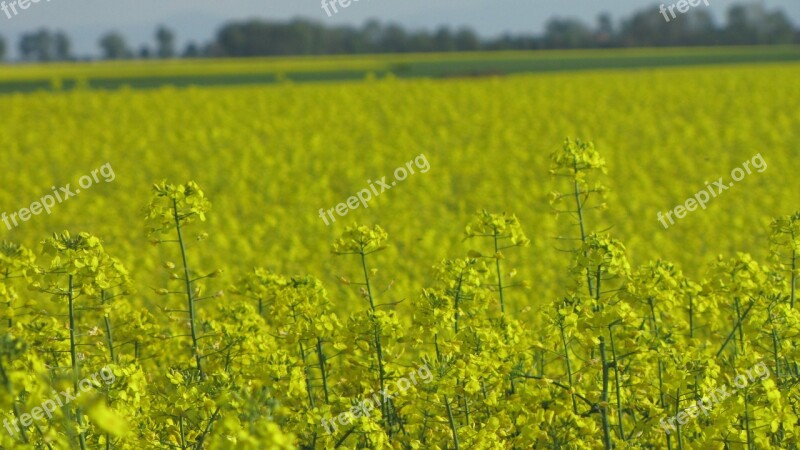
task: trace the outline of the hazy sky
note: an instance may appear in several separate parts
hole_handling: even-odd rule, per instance
[[[212,37],[220,24],[228,20],[255,17],[271,19],[287,19],[300,16],[332,24],[362,24],[367,18],[377,18],[383,21],[395,21],[412,28],[433,28],[442,24],[454,26],[468,25],[484,36],[498,35],[504,32],[540,32],[545,22],[553,16],[574,17],[593,23],[599,12],[608,12],[616,19],[655,1],[629,0],[600,1],[596,0],[376,0],[353,1],[349,7],[330,17],[322,10],[320,0],[42,0],[10,19],[0,11],[0,34],[11,40],[11,45],[15,51],[20,32],[42,27],[65,30],[72,38],[75,54],[97,54],[97,37],[106,30],[117,29],[124,33],[130,45],[138,48],[141,44],[151,42],[156,25],[165,24],[177,32],[181,50],[187,39],[205,43]],[[800,0],[760,0],[769,9],[782,8],[796,24],[800,24]],[[725,10],[738,0],[709,0],[712,6],[706,7],[702,2],[698,8],[708,8],[719,21]],[[678,0],[658,0],[670,5]]]

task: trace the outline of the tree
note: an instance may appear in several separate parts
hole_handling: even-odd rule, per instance
[[[186,46],[182,55],[183,58],[197,58],[201,56],[201,52],[198,46],[195,43],[191,42],[186,45]]]
[[[454,51],[456,48],[455,40],[451,31],[447,26],[442,26],[437,29],[434,35],[434,44],[437,51],[443,51],[445,52]]]
[[[49,46],[46,41],[49,37],[49,33],[45,34],[45,30],[41,30],[37,32],[25,33],[20,37],[19,44],[19,51],[22,59],[29,61],[47,61],[51,59],[51,55],[49,53]]]
[[[795,30],[791,22],[783,11],[776,11],[767,15],[766,22],[767,22],[766,26],[767,42],[771,44],[792,44]]]
[[[358,47],[352,38],[357,31],[349,27],[342,27],[327,29],[318,24],[305,20],[297,19],[289,23],[280,23],[257,20],[251,20],[241,23],[230,23],[223,26],[217,34],[216,44],[225,56],[257,56],[336,53],[343,53],[348,50],[353,51]]]
[[[7,50],[7,45],[5,40],[1,35],[0,37],[0,61],[3,61],[5,58]]]
[[[792,44],[795,28],[783,11],[768,12],[761,4],[734,4],[727,12],[728,22],[724,31],[726,44]]]
[[[68,37],[62,32],[57,32],[54,37],[55,55],[57,60],[68,60],[72,59],[71,52],[71,43]]]
[[[607,47],[613,44],[613,39],[615,35],[615,30],[611,16],[607,13],[602,13],[597,18],[597,28],[595,34],[595,45],[602,47]]]
[[[671,22],[667,22],[663,15],[659,13],[659,6],[653,6],[636,12],[629,18],[623,21],[621,28],[620,35],[622,45],[627,47],[646,46],[654,46],[677,45],[671,36],[680,35],[687,21],[682,17],[679,19],[673,19],[667,15]]]
[[[175,57],[175,35],[171,30],[161,25],[156,31],[157,51],[158,57],[163,59]]]
[[[218,50],[222,55],[235,57],[248,56],[249,49],[246,47],[250,39],[247,32],[248,28],[252,29],[253,25],[234,23],[230,23],[223,26],[218,32],[216,40],[216,46]]]
[[[99,45],[103,52],[103,59],[123,59],[131,57],[131,52],[128,48],[124,38],[119,32],[109,32],[102,36],[99,41]]]
[[[686,35],[681,43],[683,45],[703,45],[718,44],[719,40],[719,32],[709,11],[705,9],[692,9],[687,15],[687,24],[685,32]]]
[[[410,37],[409,44],[411,51],[416,52],[427,52],[434,51],[434,43],[433,38],[431,34],[427,32],[419,32],[414,34]]]
[[[379,21],[375,19],[370,19],[364,25],[361,32],[367,48],[366,52],[377,52],[382,33],[382,27]]]
[[[457,50],[462,51],[472,51],[479,50],[480,46],[480,41],[477,35],[471,29],[467,28],[461,28],[456,34],[455,38],[455,42]]]
[[[759,26],[764,24],[762,19],[763,11],[762,7],[757,9],[750,6],[739,4],[735,4],[728,9],[727,14],[727,25],[725,31],[726,42],[734,44],[754,44],[758,43]]]
[[[384,31],[380,45],[383,52],[402,52],[407,51],[406,45],[407,43],[406,32],[404,28],[396,24],[389,24],[384,30]]]
[[[544,35],[522,34],[506,34],[486,41],[467,28],[456,29],[440,26],[434,31],[411,31],[399,25],[369,20],[362,27],[342,26],[328,26],[309,20],[297,19],[287,22],[256,20],[230,22],[223,25],[212,42],[200,50],[201,55],[213,57],[225,56],[232,57],[281,55],[299,55],[461,51],[526,49],[714,45],[770,43],[787,43],[800,40],[800,33],[782,11],[770,12],[758,5],[734,5],[728,12],[729,23],[724,29],[715,24],[707,8],[694,8],[687,12],[674,15],[656,5],[636,11],[624,20],[614,21],[608,13],[600,14],[591,26],[573,18],[554,18],[547,21]],[[195,55],[196,46],[188,55]]]
[[[41,29],[37,31],[23,34],[20,39],[19,44],[20,54],[24,60],[45,62],[71,59],[69,38],[62,32],[52,32],[46,29]]]
[[[588,26],[581,22],[575,19],[565,19],[553,18],[548,21],[546,25],[546,30],[544,38],[548,48],[583,48],[588,47],[591,42],[592,33]]]

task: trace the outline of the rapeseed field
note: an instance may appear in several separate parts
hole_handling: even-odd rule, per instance
[[[800,67],[795,64],[604,71],[440,80],[371,76],[360,82],[175,89],[47,92],[0,95],[2,161],[0,275],[0,407],[2,448],[423,449],[735,449],[798,448],[798,288],[800,240],[797,163],[800,140]]]

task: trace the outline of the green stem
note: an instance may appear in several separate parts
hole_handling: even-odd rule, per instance
[[[748,394],[745,390],[744,400],[745,408],[745,424],[747,443],[747,450],[751,449],[752,435],[749,418],[749,409]]]
[[[450,403],[448,396],[444,395],[444,399],[447,411],[449,423],[453,437],[454,446],[454,450],[460,450],[457,431]]]
[[[610,427],[608,417],[608,395],[609,373],[608,375],[609,364],[606,359],[604,336],[599,338],[599,348],[602,366],[602,384],[601,401],[602,405],[598,408],[601,415],[603,430],[603,439],[605,450],[612,450],[612,445]]]
[[[663,388],[663,363],[659,358],[658,363],[659,389],[660,393],[660,406],[664,409],[665,413],[668,411],[665,401],[665,396]],[[670,434],[665,434],[668,449],[672,450],[672,447]]]
[[[187,295],[192,343],[192,351],[195,358],[197,370],[202,380],[207,379],[204,373],[198,348],[198,343],[196,325],[196,319],[195,304],[193,296],[190,274],[184,242],[182,235],[181,224],[178,212],[177,199],[173,197],[173,213],[182,259],[184,271],[184,278]]]
[[[775,364],[774,372],[777,379],[780,379],[781,376],[780,371],[780,365],[778,347],[778,341],[772,314],[771,305],[768,311],[769,322],[771,327],[771,333],[773,349],[773,356]]]
[[[564,354],[570,390],[571,399],[573,408],[573,413],[578,414],[577,408],[577,404],[575,396],[572,391],[573,387],[573,381],[570,358],[569,355],[569,349],[566,337],[565,335],[563,319],[559,322],[560,332],[561,338],[564,351]]]
[[[539,374],[540,376],[544,376],[544,370],[545,360],[544,355],[544,351],[543,349],[539,351]]]
[[[326,361],[326,357],[323,351],[322,341],[318,336],[317,341],[316,351],[317,349],[318,362],[320,369],[323,383],[323,387],[325,398],[325,402],[329,404],[329,393],[327,377]]]
[[[9,295],[7,305],[9,313],[8,324],[8,328],[11,328],[13,325],[13,318],[11,317],[12,307],[11,297]],[[5,279],[4,281],[6,284],[10,276],[10,269],[6,268],[5,275]]]
[[[742,322],[749,312],[751,308],[755,305],[755,300],[751,299],[751,302],[748,306],[746,310],[742,313],[733,329],[729,334],[716,354],[715,358],[719,357],[719,356],[733,337],[734,337],[737,330],[738,325]]]
[[[114,346],[112,330],[110,319],[107,313],[104,313],[104,321],[106,332],[107,338],[107,342],[112,362],[116,364],[117,362],[117,357]],[[101,291],[101,302],[105,305],[105,291]]]
[[[454,332],[456,336],[459,331],[459,322],[460,316],[459,307],[461,296],[464,272],[462,271],[459,275],[458,281],[454,296]],[[463,400],[466,426],[469,426],[470,420],[470,411],[468,397],[459,395],[456,401]],[[457,379],[456,382],[463,387],[466,385],[466,381],[462,381]],[[438,342],[437,344],[437,356],[438,354]]]
[[[576,179],[574,182],[574,195],[576,203],[576,208],[578,216],[581,236],[582,245],[585,245],[586,241],[586,236],[584,222],[582,203],[580,199],[580,187]],[[594,297],[591,274],[589,269],[587,266],[586,271],[587,284],[590,297]],[[575,176],[579,172],[577,166],[577,162],[573,162]],[[584,248],[583,253],[584,257],[588,256],[586,251]]]
[[[596,275],[596,280],[595,299],[598,303],[598,307],[599,307],[599,303],[601,292],[601,281],[602,269],[601,271],[602,264],[601,264],[597,266]]]
[[[464,410],[465,422],[466,426],[470,426],[470,412],[469,401],[467,397],[466,396],[462,396],[464,406]],[[462,381],[462,387],[463,389],[466,385],[465,381]]]
[[[19,420],[20,420],[21,415],[19,409],[19,405],[14,400],[13,405],[13,411],[18,423],[20,423],[20,433],[23,438],[24,443],[29,443],[29,438],[27,437],[27,433],[26,429]]]
[[[679,450],[683,450],[682,444],[682,440],[681,425],[679,420],[676,425],[677,441]],[[680,388],[678,388],[676,394],[675,416],[679,415],[680,399]]]
[[[74,296],[74,279],[71,273],[68,279],[68,298],[69,320],[70,348],[71,363],[72,369],[74,393],[79,393],[80,369],[76,350],[77,346],[75,335],[76,324],[75,321]],[[81,450],[86,450],[86,439],[83,427],[82,412],[80,407],[77,407],[76,412],[77,422],[80,428],[79,439]]]
[[[363,246],[362,243],[360,254],[367,292],[371,310],[371,319],[373,323],[373,332],[379,369],[379,379],[381,392],[385,392],[385,388],[386,376],[383,358],[383,354],[380,336],[380,331],[376,316],[376,309],[371,287],[370,279]],[[381,402],[381,409],[384,419],[384,425],[388,435],[391,437],[391,419],[389,415],[390,409],[390,401],[388,398],[386,402]]]
[[[501,310],[501,317],[505,317],[504,287],[499,254],[499,246],[497,229],[493,229],[493,234],[495,253],[496,269],[498,281],[498,288]],[[510,393],[511,395],[515,394],[515,383],[513,377],[509,377],[510,387]],[[503,330],[505,343],[508,344],[509,340],[506,328]],[[505,321],[503,320],[502,322],[505,328]]]
[[[739,297],[734,298],[735,309],[737,317],[737,326],[738,328],[740,345],[742,346],[742,350],[744,350],[744,338],[743,333],[742,322],[740,319],[740,306]]]
[[[661,359],[659,357],[658,362],[659,395],[660,406],[664,409],[665,413],[667,410],[663,385],[663,364]],[[650,308],[652,325],[656,339],[659,339],[659,331],[654,308],[653,297],[648,297],[648,304]],[[672,450],[671,439],[670,435],[666,433],[665,437],[667,442],[667,446],[669,450]]]
[[[657,321],[654,308],[654,304],[653,299],[652,297],[648,297],[648,303],[651,315],[651,320],[655,336],[658,338],[659,334],[658,324]]]
[[[186,449],[186,440],[184,426],[184,418],[182,414],[179,418],[180,435],[181,439],[181,449],[184,450]]]
[[[200,436],[196,441],[194,446],[196,450],[202,450],[204,446],[205,440],[212,428],[213,424],[217,419],[219,413],[220,407],[217,407],[207,423],[205,428]],[[316,431],[314,434],[314,440],[316,440]]]
[[[793,309],[795,303],[796,293],[797,277],[796,273],[797,269],[797,253],[794,249],[792,252],[792,261],[791,284],[791,288],[790,305]],[[794,241],[794,233],[792,233],[793,239]]]
[[[690,339],[693,338],[694,326],[693,314],[694,310],[693,309],[693,297],[691,294],[689,297],[689,321],[690,331],[689,335]]]
[[[441,363],[442,359],[440,351],[438,344],[438,333],[434,333],[434,343],[436,355],[436,359],[437,363]]]
[[[504,296],[502,275],[500,261],[498,253],[499,253],[499,247],[497,230],[495,229],[493,234],[494,242],[495,253],[496,269],[498,280],[498,286],[499,296],[501,309],[501,313],[504,317],[505,313],[505,309]]]
[[[619,377],[618,363],[613,334],[612,326],[609,326],[609,331],[613,362],[614,371],[617,406],[618,423],[621,440],[625,440],[625,436],[623,426],[623,414],[622,414]]]
[[[304,347],[302,342],[298,342],[304,371],[306,388],[310,406],[313,409],[315,405],[314,399],[312,393],[312,388],[309,370],[309,368],[307,364],[307,360]]]
[[[459,276],[458,282],[454,297],[454,331],[457,336],[459,329],[459,317],[460,319],[459,309],[460,297],[462,288],[463,276],[463,270]]]

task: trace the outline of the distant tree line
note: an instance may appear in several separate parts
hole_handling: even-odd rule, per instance
[[[433,31],[410,31],[398,25],[370,20],[360,27],[348,26],[330,26],[304,19],[295,19],[288,22],[253,20],[230,22],[220,28],[211,42],[205,44],[189,43],[180,53],[176,47],[174,32],[163,26],[158,27],[154,36],[154,48],[144,44],[137,50],[129,47],[123,35],[115,31],[109,32],[100,37],[98,43],[103,59],[229,57],[424,52],[636,47],[649,46],[699,46],[787,44],[800,43],[800,32],[782,10],[768,11],[760,4],[733,4],[728,10],[724,24],[716,24],[707,10],[698,7],[667,22],[657,6],[647,7],[616,23],[606,14],[601,14],[593,25],[572,18],[551,18],[541,35],[505,35],[483,40],[470,28],[451,29],[445,25]],[[69,39],[63,32],[42,29],[22,35],[18,42],[19,55],[25,61],[54,61],[73,60]],[[0,61],[7,55],[7,44],[0,35]]]

